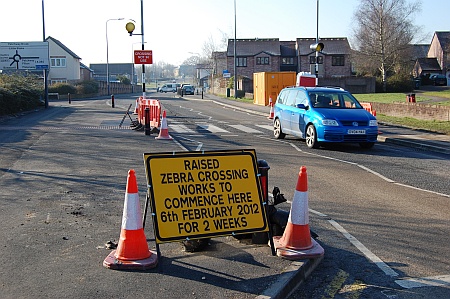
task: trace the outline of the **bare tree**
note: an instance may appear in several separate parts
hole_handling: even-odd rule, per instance
[[[412,22],[414,14],[420,11],[422,1],[418,0],[413,3],[408,3],[404,0],[361,0],[359,6],[354,14],[355,23],[354,32],[354,46],[357,50],[356,54],[356,58],[359,63],[359,67],[366,70],[377,69],[380,73],[383,85],[383,90],[386,91],[387,77],[389,73],[394,73],[400,69],[405,62],[410,60],[411,43],[418,29]]]

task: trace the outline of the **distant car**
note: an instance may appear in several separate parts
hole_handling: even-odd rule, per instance
[[[278,139],[284,138],[286,134],[290,134],[305,139],[307,147],[312,148],[317,148],[326,143],[358,143],[363,148],[372,148],[377,140],[378,132],[378,126],[376,118],[370,113],[366,111],[351,93],[340,88],[324,87],[286,87],[280,91],[274,106],[274,137]]]
[[[433,81],[433,85],[438,86],[438,85],[442,86],[446,86],[447,84],[447,79],[445,75],[435,75],[429,78]]]
[[[159,92],[165,92],[163,93],[172,92],[176,92],[176,89],[177,87],[175,83],[171,84],[165,84],[161,87],[159,88]]]
[[[195,89],[192,85],[185,85],[182,87],[182,91],[184,95],[194,95]]]

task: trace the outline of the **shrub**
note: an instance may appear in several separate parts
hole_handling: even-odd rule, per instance
[[[43,81],[37,76],[33,75],[11,74],[13,75],[5,74],[0,74],[0,115],[11,114],[32,109],[40,105],[41,103],[40,99],[43,93]]]
[[[130,85],[131,83],[130,79],[123,75],[119,76],[117,76],[117,80],[121,81],[119,82],[126,85]]]
[[[76,88],[73,86],[67,83],[57,83],[48,87],[48,92],[50,93],[69,94],[67,93],[75,94],[76,92]]]
[[[90,81],[84,81],[77,84],[76,87],[77,94],[93,94],[98,93],[99,87],[99,83],[93,80],[88,80]]]
[[[387,88],[386,92],[392,93],[399,92],[409,92],[413,90],[414,88],[414,83],[411,77],[407,74],[395,74],[387,78]],[[376,92],[383,92],[383,86],[382,84],[381,77],[377,77],[376,80]]]

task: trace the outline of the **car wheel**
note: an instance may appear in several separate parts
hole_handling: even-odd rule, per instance
[[[274,122],[274,137],[277,139],[282,139],[286,136],[285,135],[282,131],[281,127],[281,123],[279,119],[277,117]]]
[[[361,142],[363,143],[359,143],[360,147],[364,149],[371,149],[374,145],[376,143],[372,142]]]
[[[319,146],[319,142],[317,142],[317,134],[314,125],[311,124],[307,126],[306,131],[306,144],[308,148],[318,148]]]

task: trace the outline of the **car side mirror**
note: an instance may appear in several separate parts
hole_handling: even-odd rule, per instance
[[[308,107],[310,106],[306,106],[303,104],[297,104],[296,107],[300,109],[303,109],[308,110]]]

